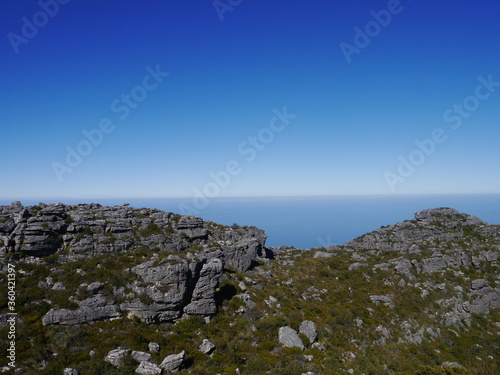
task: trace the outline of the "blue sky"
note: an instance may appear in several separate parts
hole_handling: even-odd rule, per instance
[[[430,1],[306,1],[154,1],[44,0],[40,1],[3,1],[0,5],[0,85],[1,99],[0,124],[2,132],[0,198],[57,197],[192,197],[197,191],[206,196],[286,196],[499,193],[500,85],[500,4],[497,0],[440,2]],[[91,143],[82,132],[98,129],[103,120],[107,131]],[[431,141],[424,153],[414,141],[432,139],[435,129],[442,129],[441,137]],[[340,45],[353,47],[347,58]]]

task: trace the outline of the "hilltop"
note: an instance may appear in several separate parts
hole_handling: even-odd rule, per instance
[[[303,250],[287,247],[265,247],[266,233],[255,227],[223,226],[197,217],[183,216],[152,209],[134,209],[127,205],[120,206],[44,204],[28,207],[16,202],[0,208],[0,250],[1,257],[0,336],[7,337],[7,263],[15,265],[17,272],[16,311],[19,315],[17,345],[18,374],[148,374],[176,372],[180,374],[487,374],[498,372],[500,339],[500,289],[499,285],[500,225],[485,223],[478,218],[449,208],[430,209],[417,212],[413,219],[381,228],[338,246]],[[0,351],[7,352],[7,343],[0,340]],[[7,366],[7,360],[0,357],[0,366]]]

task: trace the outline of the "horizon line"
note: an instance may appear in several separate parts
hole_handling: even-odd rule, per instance
[[[493,193],[431,193],[397,194],[342,194],[320,195],[262,195],[222,196],[208,199],[213,200],[253,199],[314,199],[337,198],[388,198],[392,197],[396,198],[405,197],[419,197],[442,196],[473,196],[500,195],[500,192]],[[101,195],[85,195],[81,196],[35,196],[13,197],[0,197],[1,201],[39,200],[40,199],[55,200],[59,199],[63,200],[92,199],[113,199],[117,200],[138,199],[160,199],[187,200],[195,199],[191,196],[156,196],[152,197],[142,196],[123,196]]]

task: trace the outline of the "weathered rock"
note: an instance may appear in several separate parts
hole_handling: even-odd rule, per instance
[[[216,348],[214,344],[208,340],[206,339],[204,339],[202,343],[197,349],[203,353],[208,354],[212,353],[215,349]]]
[[[162,370],[160,367],[155,364],[148,362],[141,362],[140,364],[135,371],[137,373],[144,375],[152,375],[161,374]]]
[[[112,364],[113,366],[118,367],[123,366],[125,357],[130,354],[131,350],[129,349],[118,348],[118,349],[111,350],[106,356],[104,360]]]
[[[314,256],[314,258],[329,258],[334,256],[334,254],[332,253],[321,251],[317,251]]]
[[[207,245],[214,243],[223,243],[228,265],[242,271],[248,269],[257,256],[263,249],[266,237],[263,231],[253,227],[242,227],[234,228],[218,226],[210,222],[204,222],[201,218],[182,216],[153,209],[134,210],[128,206],[105,207],[98,204],[85,204],[70,206],[54,204],[24,207],[19,203],[9,206],[0,206],[0,242],[0,252],[6,253],[21,251],[33,256],[44,256],[66,249],[71,249],[71,254],[64,254],[64,259],[74,259],[75,254],[86,257],[97,255],[131,250],[145,247],[168,251],[180,252],[190,247],[192,243]]]
[[[57,282],[52,286],[52,290],[64,290],[66,289],[62,282]]]
[[[390,296],[376,295],[370,295],[370,299],[375,303],[378,304],[382,302],[383,303],[387,306],[391,308],[395,307],[394,306],[393,304]]]
[[[292,347],[297,347],[303,350],[305,349],[304,345],[297,332],[293,329],[291,327],[285,326],[286,327],[281,327],[279,330],[278,337],[279,341],[283,346],[291,348]]]
[[[61,324],[65,325],[72,324],[78,324],[92,322],[100,320],[121,317],[121,313],[119,309],[116,305],[108,303],[107,299],[101,295],[97,295],[82,301],[76,301],[80,306],[77,310],[59,309],[52,309],[42,318],[42,322],[44,325],[57,324]]]
[[[185,351],[180,352],[182,353],[166,356],[160,365],[161,368],[167,372],[175,372],[179,371],[179,370],[183,364],[185,356]]]
[[[159,344],[152,342],[151,341],[148,345],[148,348],[150,352],[158,352],[160,351],[160,347]]]
[[[309,340],[311,344],[315,342],[317,340],[318,334],[317,330],[316,325],[314,322],[310,321],[303,321],[300,326],[299,331],[299,333],[301,333],[305,335]]]
[[[145,362],[153,362],[153,357],[148,353],[140,351],[132,351],[131,353],[131,357],[135,360],[140,363]]]
[[[65,368],[63,372],[63,375],[79,375],[80,373],[76,370],[72,368]]]
[[[89,285],[88,285],[87,289],[90,293],[95,294],[99,292],[104,286],[104,284],[100,282],[94,282]]]
[[[191,298],[191,303],[184,308],[184,312],[190,315],[214,315],[217,309],[215,301],[215,290],[223,271],[224,267],[222,260],[217,258],[213,258],[208,263],[203,266]]]
[[[487,280],[483,279],[476,279],[471,282],[471,289],[476,290],[481,289],[487,285]]]
[[[460,364],[456,362],[444,362],[440,365],[443,367],[449,367],[454,368],[465,369],[465,367]]]

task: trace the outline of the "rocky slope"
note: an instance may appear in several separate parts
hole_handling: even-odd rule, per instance
[[[500,225],[488,224],[475,217],[447,208],[420,211],[410,220],[381,228],[339,246],[304,250],[284,247],[265,248],[265,232],[253,227],[226,227],[194,217],[187,217],[152,209],[134,209],[127,206],[104,207],[99,205],[42,205],[26,208],[17,202],[0,208],[0,246],[1,255],[0,336],[7,337],[7,314],[6,264],[15,264],[17,269],[18,355],[18,373],[67,374],[155,374],[172,372],[202,374],[493,374],[498,372],[500,337],[500,288],[499,283]],[[0,351],[6,351],[6,344],[0,340]]]

